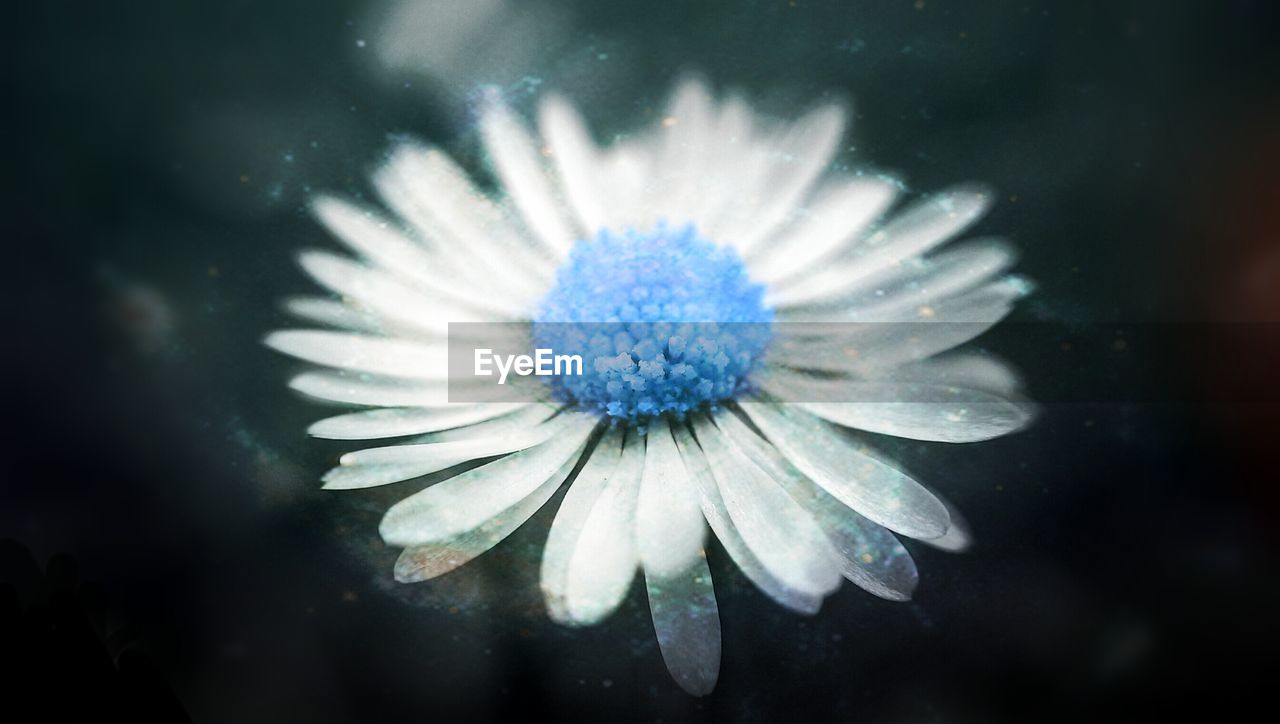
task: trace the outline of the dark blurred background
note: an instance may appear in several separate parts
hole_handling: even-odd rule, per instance
[[[1280,5],[1262,1],[1148,2],[589,2],[55,2],[9,7],[4,82],[7,159],[3,384],[8,429],[0,513],[0,581],[4,702],[48,718],[150,715],[215,722],[532,720],[957,721],[1241,719],[1268,695],[1278,643],[1274,384],[1247,345],[1280,320]],[[567,631],[546,619],[537,586],[538,555],[554,503],[491,553],[433,583],[398,586],[375,529],[381,511],[405,490],[325,494],[317,478],[347,446],[306,439],[304,426],[327,412],[284,388],[294,365],[260,346],[263,333],[286,322],[278,300],[311,289],[292,261],[299,247],[334,245],[302,208],[313,189],[367,195],[366,176],[398,133],[435,141],[483,175],[470,113],[478,83],[494,83],[525,113],[548,87],[571,94],[603,137],[654,122],[673,76],[691,68],[781,114],[831,93],[853,99],[858,115],[843,159],[901,173],[915,193],[976,179],[998,188],[1001,202],[976,232],[1010,236],[1039,291],[1014,315],[1024,328],[1053,329],[1029,342],[1011,325],[980,340],[1022,368],[1032,395],[1048,402],[1031,431],[982,445],[887,444],[909,469],[956,501],[976,530],[978,546],[959,557],[916,546],[922,582],[911,604],[884,603],[847,585],[812,619],[785,612],[749,586],[718,547],[711,551],[725,639],[720,685],[708,698],[690,699],[671,682],[660,660],[640,590],[601,627]],[[1197,366],[1135,351],[1097,331],[1100,324],[1187,326],[1218,361]],[[1182,381],[1141,399],[1059,395],[1056,384],[1115,386],[1118,373]]]

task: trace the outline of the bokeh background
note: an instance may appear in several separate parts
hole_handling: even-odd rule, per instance
[[[54,0],[10,7],[4,80],[6,140],[4,411],[9,422],[0,503],[0,586],[4,703],[57,715],[151,714],[202,721],[709,720],[1021,721],[1243,718],[1268,692],[1277,643],[1275,391],[1254,346],[1280,317],[1280,8],[1269,2],[1093,2],[897,0],[860,3],[772,0],[715,3],[476,0],[472,2],[77,2]],[[311,288],[293,262],[299,247],[334,245],[303,208],[315,189],[367,196],[365,176],[399,133],[437,142],[483,176],[471,111],[479,84],[494,84],[523,112],[549,87],[577,99],[601,138],[655,121],[672,79],[689,68],[781,115],[829,94],[854,100],[857,117],[842,160],[900,173],[914,193],[979,179],[1000,190],[1000,202],[976,233],[1008,235],[1024,252],[1019,268],[1040,286],[1009,327],[979,341],[1021,367],[1043,416],[1028,433],[979,445],[890,444],[911,471],[955,500],[977,530],[978,546],[959,557],[916,546],[923,580],[911,604],[884,603],[847,585],[812,619],[785,612],[749,586],[718,547],[710,551],[725,638],[720,685],[710,697],[692,700],[672,684],[660,660],[640,590],[603,626],[571,631],[549,623],[537,592],[537,557],[555,502],[487,556],[433,583],[399,586],[375,530],[380,511],[405,491],[325,494],[316,481],[345,446],[305,438],[304,426],[327,412],[284,388],[294,364],[261,347],[263,333],[286,322],[278,300]],[[1211,365],[1146,353],[1113,339],[1117,326],[1184,338],[1217,352]],[[1177,380],[1124,396],[1128,381]]]

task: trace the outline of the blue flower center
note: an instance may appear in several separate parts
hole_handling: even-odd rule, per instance
[[[600,231],[595,238],[579,241],[557,273],[556,284],[539,305],[534,318],[533,335],[536,347],[582,357],[582,374],[566,374],[548,378],[558,398],[604,416],[636,423],[665,412],[680,417],[693,410],[734,398],[749,388],[749,376],[770,340],[773,311],[763,304],[764,287],[749,280],[743,260],[730,247],[718,246],[700,237],[692,225],[674,229],[660,223],[651,233]]]

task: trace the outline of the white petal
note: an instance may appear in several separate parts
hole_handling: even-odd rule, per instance
[[[569,569],[586,521],[606,487],[620,459],[624,435],[622,428],[615,428],[605,433],[570,486],[558,509],[543,550],[540,574],[540,584],[552,618],[562,623],[573,623],[567,604]]]
[[[341,302],[332,299],[312,297],[295,297],[286,301],[285,307],[288,312],[300,318],[326,325],[354,331],[380,333],[384,331],[384,321],[378,317],[365,311],[355,309]]]
[[[517,318],[528,313],[526,307],[518,300],[494,293],[478,295],[473,285],[454,279],[442,257],[408,237],[391,222],[371,211],[333,197],[321,196],[312,201],[312,211],[339,239],[382,269],[399,276],[427,290],[456,301],[462,301],[508,318]]]
[[[542,100],[539,109],[539,128],[555,163],[569,204],[578,216],[581,226],[589,235],[606,226],[606,210],[600,196],[597,151],[582,120],[570,103],[556,94],[547,94]]]
[[[725,443],[721,432],[703,414],[694,418],[694,430],[725,505],[736,528],[761,563],[789,588],[820,597],[832,592],[839,586],[840,576],[835,564],[836,556],[824,534],[810,513],[789,496],[768,473],[753,463],[736,448]]]
[[[334,467],[322,476],[323,488],[327,490],[349,490],[381,486],[401,482],[426,475],[437,470],[431,466],[425,466],[413,463],[387,463]]]
[[[599,622],[616,608],[625,597],[638,565],[634,535],[636,502],[644,460],[644,440],[630,439],[611,477],[583,523],[567,573],[565,606],[569,617],[575,623],[589,625]]]
[[[972,546],[972,534],[969,524],[962,515],[949,501],[939,496],[939,498],[948,509],[951,525],[946,534],[938,538],[921,541],[933,547],[950,552],[963,552]]]
[[[1033,291],[1035,284],[1018,275],[1010,275],[939,303],[936,310],[935,318],[941,318],[960,323],[978,323],[1001,319],[1017,300],[1021,299]]]
[[[981,441],[1009,434],[1025,427],[1032,419],[1032,408],[1001,396],[975,389],[933,383],[884,380],[867,381],[818,377],[777,369],[764,376],[760,386],[776,399],[794,403],[824,419],[848,427],[905,438],[952,443]]]
[[[507,107],[498,94],[488,94],[486,98],[487,105],[481,117],[480,128],[492,163],[507,192],[530,228],[558,258],[566,258],[575,240],[582,236],[561,212],[559,201],[554,194],[552,182],[543,164],[541,153],[523,125]]]
[[[695,696],[704,696],[713,690],[717,681],[721,655],[721,629],[710,570],[704,557],[699,556],[684,570],[665,575],[646,572],[646,585],[655,632],[664,661],[670,673],[683,690]]]
[[[922,392],[922,396],[932,399],[940,399],[940,394],[959,392],[967,400],[960,403],[929,402],[879,403],[800,403],[803,408],[827,420],[844,426],[892,436],[928,441],[955,443],[983,441],[1009,434],[1025,427],[1032,419],[1030,412],[1021,405],[991,396],[990,402],[972,401],[972,396],[980,393],[947,388],[939,392]],[[908,393],[900,391],[904,385],[899,384],[886,394],[913,394],[921,388],[915,388]]]
[[[1017,397],[1021,384],[1019,376],[1007,363],[991,355],[965,352],[957,352],[897,367],[887,372],[884,379],[907,381],[929,381],[986,391],[1012,398]]]
[[[288,384],[291,388],[317,399],[340,403],[379,407],[426,407],[459,406],[465,404],[515,404],[511,403],[490,402],[470,403],[470,399],[478,399],[489,390],[489,383],[460,380],[408,380],[338,370],[307,372],[294,377]],[[462,402],[450,402],[450,395],[459,396],[464,393],[474,393],[475,397]],[[535,392],[536,388],[529,384],[529,393]]]
[[[866,177],[859,177],[831,182],[815,196],[808,209],[804,210],[792,229],[782,234],[777,242],[761,248],[748,262],[754,281],[772,285],[810,269],[831,258],[888,208],[896,193],[896,187],[890,181]]]
[[[693,437],[682,424],[672,428],[673,436],[685,465],[700,494],[704,515],[711,528],[736,564],[755,585],[780,604],[800,613],[815,614],[821,606],[822,597],[791,588],[766,568],[750,549],[734,525],[720,495],[704,454]]]
[[[870,593],[891,600],[909,600],[918,582],[918,573],[909,553],[891,532],[867,519],[831,496],[798,471],[775,448],[752,431],[732,413],[722,410],[715,416],[716,422],[728,440],[746,454],[751,460],[774,476],[789,494],[813,513],[837,552],[841,571],[846,578]]]
[[[504,438],[527,433],[531,429],[552,421],[552,416],[562,409],[559,403],[544,401],[530,404],[512,413],[474,424],[421,435],[412,439],[413,443],[446,442],[482,438]]]
[[[565,424],[566,420],[557,418],[531,429],[525,430],[520,433],[501,437],[488,436],[449,441],[414,444],[404,444],[365,449],[347,453],[341,457],[342,464],[348,466],[412,463],[436,470],[449,467],[460,462],[512,452],[535,446],[555,435]]]
[[[557,472],[527,497],[474,529],[441,542],[429,543],[409,547],[402,551],[395,565],[394,574],[397,582],[408,583],[431,579],[458,568],[491,548],[508,536],[540,509],[555,492],[575,467],[577,460],[571,457]]]
[[[793,123],[775,143],[772,150],[773,162],[760,183],[766,191],[759,205],[749,214],[742,214],[726,233],[725,242],[732,244],[745,253],[770,236],[790,215],[808,192],[817,178],[829,165],[844,132],[847,113],[841,106],[829,105],[815,109]]]
[[[863,321],[919,321],[922,314],[992,279],[1009,268],[1016,258],[1015,252],[1004,241],[988,239],[969,242],[922,260],[908,273],[864,296],[838,300],[835,304],[846,304],[847,318]]]
[[[465,304],[456,304],[445,296],[416,289],[385,272],[370,268],[348,259],[323,252],[304,252],[298,259],[307,272],[320,283],[348,299],[352,304],[370,312],[400,328],[442,337],[447,335],[449,322],[487,322],[496,321],[492,313],[484,313]]]
[[[317,218],[348,246],[382,268],[417,279],[434,270],[437,262],[428,251],[395,228],[394,224],[369,210],[340,199],[328,196],[319,196],[313,200],[311,207]]]
[[[659,577],[669,576],[684,570],[697,558],[701,557],[705,534],[705,524],[695,484],[686,468],[673,439],[667,420],[660,417],[651,421],[646,439],[645,463],[637,508],[636,533],[639,555],[647,573]]]
[[[959,187],[941,193],[919,203],[893,218],[880,229],[858,244],[854,254],[842,263],[836,264],[817,274],[801,277],[772,291],[767,301],[771,306],[782,307],[820,303],[846,295],[860,284],[887,269],[925,253],[952,238],[980,218],[989,206],[992,196],[991,192],[977,187]]]
[[[992,279],[1010,267],[1017,256],[1005,241],[995,239],[982,239],[962,243],[951,249],[888,269],[863,281],[843,296],[826,300],[818,307],[789,308],[779,316],[789,322],[844,320],[873,322],[925,321],[935,311],[935,307]]]
[[[459,403],[433,408],[391,408],[365,411],[327,418],[316,422],[308,428],[308,433],[315,437],[348,440],[381,438],[420,434],[468,425],[508,414],[533,403]]]
[[[286,354],[321,365],[376,374],[427,380],[445,380],[448,374],[447,351],[444,346],[433,346],[397,339],[342,332],[315,330],[285,330],[270,333],[263,341],[266,345]]]
[[[663,218],[674,224],[682,224],[695,221],[695,214],[705,187],[710,183],[707,174],[706,160],[713,143],[713,103],[709,89],[701,79],[689,78],[677,85],[665,111],[660,132],[661,136],[649,185],[655,197],[652,202],[656,218]]]
[[[513,303],[527,305],[541,294],[552,275],[552,266],[543,256],[532,253],[528,242],[518,234],[496,206],[473,186],[466,173],[440,150],[405,142],[394,150],[386,163],[374,176],[374,183],[385,200],[425,238],[432,239],[459,271],[484,287],[487,294],[500,294]]]
[[[843,373],[853,376],[879,377],[895,367],[927,359],[971,341],[991,328],[1012,310],[1014,300],[1027,293],[1027,287],[1016,278],[993,283],[945,301],[930,309],[927,316],[916,322],[835,322],[827,324],[789,324],[779,326],[781,332],[766,352],[766,363],[801,369]]]
[[[604,222],[607,227],[613,229],[633,228],[647,229],[653,226],[655,221],[664,217],[663,209],[657,205],[663,191],[654,178],[657,169],[653,166],[657,155],[649,138],[631,138],[614,145],[604,156],[599,167],[599,192],[605,203],[606,215]]]
[[[729,242],[717,232],[725,225],[726,213],[731,217],[743,193],[742,182],[754,178],[765,166],[767,160],[761,152],[752,132],[752,115],[749,107],[741,98],[729,98],[721,106],[705,150],[706,158],[700,162],[699,179],[696,191],[692,196],[692,209],[688,220],[696,225],[709,240],[722,244]]]
[[[288,385],[298,391],[316,398],[341,403],[387,407],[440,405],[448,403],[449,390],[448,383],[442,380],[434,382],[414,382],[392,378],[382,378],[350,373],[324,371],[303,373],[291,379]]]
[[[380,526],[381,537],[390,545],[409,546],[441,541],[473,529],[526,497],[553,476],[568,461],[578,457],[597,421],[593,416],[571,412],[561,415],[568,418],[563,429],[543,444],[499,459],[429,487],[399,502],[388,510]]]
[[[741,403],[743,410],[795,467],[837,499],[871,520],[903,535],[923,539],[940,537],[948,530],[949,520],[946,508],[935,496],[902,472],[872,456],[868,450],[811,414],[792,405],[769,403]]]
[[[387,484],[437,472],[468,461],[504,454],[536,446],[559,433],[569,420],[562,417],[534,426],[510,431],[506,434],[496,434],[492,428],[461,428],[458,438],[424,443],[398,445],[360,450],[342,455],[340,466],[323,475],[324,489],[352,489]],[[517,424],[506,418],[498,418],[499,427]]]

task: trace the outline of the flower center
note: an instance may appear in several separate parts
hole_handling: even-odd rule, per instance
[[[583,357],[582,375],[566,374],[548,378],[558,397],[601,415],[634,422],[665,413],[681,417],[694,409],[736,397],[748,387],[748,377],[769,341],[773,311],[763,304],[764,287],[749,280],[743,260],[731,248],[715,245],[699,236],[692,225],[672,229],[661,223],[650,233],[600,231],[595,238],[579,241],[557,273],[557,283],[540,304],[534,317],[533,336],[537,347]]]

